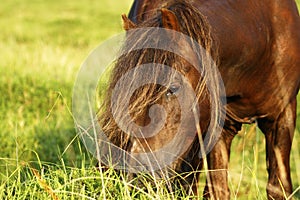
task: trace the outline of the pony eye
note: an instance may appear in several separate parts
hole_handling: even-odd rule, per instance
[[[178,84],[173,84],[175,85],[171,85],[168,90],[166,94],[167,97],[169,97],[176,94],[179,90],[180,89],[180,85]]]
[[[178,91],[180,87],[180,85],[171,85],[169,89],[172,93],[174,93],[178,92]]]

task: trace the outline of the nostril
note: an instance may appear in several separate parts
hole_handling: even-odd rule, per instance
[[[181,116],[179,115],[181,114],[176,114],[174,117],[174,121],[176,122],[180,121]]]

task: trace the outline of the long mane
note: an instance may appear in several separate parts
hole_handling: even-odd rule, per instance
[[[158,49],[148,49],[132,50],[143,43],[150,42],[154,44],[161,42],[155,32],[151,31],[146,31],[137,38],[133,34],[126,37],[125,42],[120,52],[121,56],[116,61],[110,76],[108,88],[105,95],[104,101],[100,109],[99,116],[99,120],[103,130],[112,143],[125,150],[130,146],[130,135],[124,132],[118,125],[115,120],[116,116],[122,117],[122,110],[116,109],[119,113],[113,113],[111,108],[113,91],[117,83],[124,74],[140,65],[148,63],[159,63],[171,66],[178,71],[183,71],[174,64],[175,60],[180,56]],[[190,37],[199,44],[206,50],[207,54],[211,56],[216,63],[218,63],[217,52],[213,46],[215,41],[211,33],[211,28],[205,17],[187,1],[181,1],[174,0],[165,2],[164,7],[174,12],[178,19],[180,27],[180,32]],[[150,105],[155,103],[167,89],[166,87],[159,87],[154,84],[149,84],[137,89],[131,97],[129,111],[133,121],[143,114],[141,112]],[[125,88],[132,85],[134,81],[145,80],[152,80],[162,74],[166,77],[166,81],[174,75],[170,72],[162,71],[158,68],[156,69],[149,69],[138,76],[134,76],[124,84],[124,89],[118,91],[119,103],[128,95],[128,90]],[[196,93],[199,99],[204,90],[205,84],[203,80],[207,79],[215,80],[215,87],[218,87],[218,81],[213,70],[211,69],[212,63],[203,57],[199,58],[200,65],[204,68],[203,79],[197,83]],[[162,17],[159,11],[153,17],[139,24],[137,28],[152,27],[162,27]],[[216,94],[211,94],[211,97],[215,97],[215,101],[210,103],[215,103],[215,109],[221,108],[216,99],[219,94],[215,90]],[[217,116],[211,116],[211,123],[217,125],[218,121]]]

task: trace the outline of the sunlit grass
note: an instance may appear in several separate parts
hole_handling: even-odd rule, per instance
[[[0,95],[0,135],[1,139],[0,148],[0,199],[117,199],[174,199],[178,198],[189,199],[180,189],[171,193],[165,181],[157,182],[155,188],[147,182],[144,176],[139,177],[146,185],[145,189],[135,186],[133,182],[127,182],[124,177],[112,170],[102,172],[95,167],[96,162],[86,150],[77,137],[70,109],[73,83],[78,69],[88,53],[102,41],[115,34],[122,31],[120,14],[127,13],[132,1],[84,1],[80,0],[76,1],[12,0],[1,1],[0,12]],[[247,127],[236,137],[233,143],[230,167],[230,187],[232,191],[232,198],[243,199],[266,199],[265,188],[267,177],[265,166],[265,147],[263,135],[254,127]],[[298,108],[298,119],[291,159],[292,174],[294,189],[300,188],[300,152],[300,112]],[[204,187],[205,181],[201,181],[200,187]],[[300,198],[299,192],[293,197]]]

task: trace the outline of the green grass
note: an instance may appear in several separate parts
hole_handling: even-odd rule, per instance
[[[75,1],[68,0],[62,1],[54,0],[50,1],[40,0],[3,0],[0,7],[0,122],[0,150],[0,199],[76,199],[131,199],[171,199],[180,195],[180,190],[168,193],[164,182],[156,182],[156,188],[152,188],[146,181],[145,177],[140,177],[147,186],[146,190],[133,186],[134,182],[126,182],[123,177],[110,170],[101,173],[95,166],[95,161],[85,149],[76,135],[72,115],[70,110],[72,90],[77,71],[88,53],[102,41],[121,31],[121,21],[120,14],[128,12],[131,1],[88,0],[88,1],[79,0]],[[233,146],[230,168],[230,186],[233,192],[231,198],[243,199],[247,197],[251,198],[266,199],[265,190],[266,180],[264,140],[262,134],[256,134],[256,130],[248,127],[235,138]],[[300,152],[300,109],[298,109],[298,118],[291,160],[293,183],[295,190],[300,184]],[[240,188],[238,187],[241,174],[243,176]],[[295,197],[300,199],[299,191]]]

